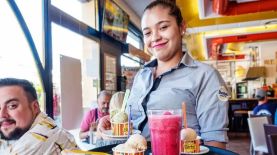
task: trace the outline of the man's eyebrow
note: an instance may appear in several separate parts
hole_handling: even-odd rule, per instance
[[[20,101],[16,98],[12,98],[6,101],[5,102],[4,104],[7,104],[14,101]]]
[[[159,25],[163,23],[169,23],[171,21],[167,20],[164,20],[160,21],[154,25]],[[145,29],[144,27],[142,31],[149,29],[149,27],[145,27]]]

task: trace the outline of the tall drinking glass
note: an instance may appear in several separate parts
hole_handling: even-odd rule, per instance
[[[149,120],[149,126],[151,135],[151,139],[152,151],[153,155],[179,155],[180,153],[179,142],[180,144],[180,132],[182,124],[182,120],[181,118],[182,114],[181,109],[175,109],[173,110],[149,110],[147,111]]]

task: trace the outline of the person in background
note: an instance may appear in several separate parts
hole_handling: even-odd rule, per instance
[[[121,110],[122,105],[125,93],[121,91],[114,93],[111,98],[110,102],[109,113],[110,114],[109,117],[111,117],[113,116]],[[109,137],[105,137],[100,131],[99,133],[98,131],[97,136],[96,146],[99,147],[107,145],[109,145],[123,143],[126,141],[124,140],[118,140],[110,139]]]
[[[1,137],[0,142],[0,154],[18,154],[22,155],[39,154],[61,154],[61,151],[65,149],[78,149],[73,136],[63,129],[58,127],[53,120],[44,113],[40,111],[39,105],[35,88],[33,86],[29,81],[23,79],[9,78],[0,79],[0,133]]]
[[[112,95],[110,102],[109,112],[109,116],[106,116],[110,118],[112,117],[121,110],[122,105],[123,103],[125,92],[121,91],[119,91]],[[101,133],[98,133],[99,137],[101,137]]]
[[[57,125],[60,126],[62,125],[61,115],[60,100],[60,96],[56,87],[54,85],[53,87],[53,117]]]
[[[261,115],[270,116],[272,118],[272,122],[274,122],[275,112],[276,112],[277,104],[272,102],[269,102],[267,96],[266,91],[260,88],[256,90],[255,96],[258,100],[258,104],[253,110],[253,114],[256,115]]]
[[[149,4],[146,8],[143,14],[141,23],[144,39],[144,44],[147,49],[156,59],[146,64],[137,74],[134,80],[130,96],[127,102],[127,113],[129,110],[129,105],[131,105],[131,116],[134,129],[141,130],[143,136],[150,140],[150,136],[147,113],[147,109],[181,109],[183,101],[186,103],[187,111],[187,119],[188,127],[193,128],[203,140],[205,144],[222,148],[225,148],[228,140],[227,134],[228,118],[228,101],[229,95],[224,81],[216,69],[208,65],[195,60],[191,57],[188,51],[182,51],[182,38],[185,33],[185,23],[183,19],[179,8],[172,2],[157,0]],[[98,130],[104,130],[110,126],[110,122],[109,117],[103,117],[99,123]]]
[[[276,109],[274,119],[274,125],[277,125],[277,107]]]
[[[100,92],[97,97],[97,103],[98,107],[90,110],[86,113],[81,123],[80,131],[79,135],[80,139],[87,139],[89,136],[89,131],[91,126],[96,128],[95,129],[96,131],[97,125],[98,119],[99,119],[109,114],[109,105],[111,97],[111,95],[108,91],[104,90]]]

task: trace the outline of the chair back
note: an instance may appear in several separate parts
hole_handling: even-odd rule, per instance
[[[268,124],[273,124],[272,119],[272,117],[268,115],[259,115],[249,114],[248,112],[248,117],[252,117],[250,118],[257,117],[266,117],[268,121]]]
[[[271,151],[270,155],[271,154],[272,155],[277,155],[277,134],[270,134],[272,135],[268,135],[269,143],[269,147]]]
[[[264,129],[263,125],[266,124],[270,123],[269,122],[267,117],[250,117],[249,119],[248,117],[249,132],[250,130],[251,142],[252,142],[254,151],[261,151],[267,153],[268,153],[268,151],[266,141]]]
[[[269,135],[277,135],[277,125],[264,124],[264,129],[266,138],[266,142],[268,147],[268,150],[269,154],[273,154],[273,150],[272,148],[274,147],[270,147],[270,143],[271,139],[270,139]],[[277,143],[275,143],[276,148],[275,146],[276,149],[277,147]],[[277,153],[275,150],[275,154],[277,155],[276,153]],[[273,138],[275,137],[273,136],[272,136]]]

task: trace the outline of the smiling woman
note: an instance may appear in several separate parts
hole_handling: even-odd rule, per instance
[[[148,117],[147,110],[160,109],[160,110],[169,109],[181,109],[182,102],[186,102],[187,123],[189,128],[193,128],[204,141],[206,145],[215,146],[225,148],[227,140],[228,111],[228,94],[226,90],[226,86],[222,78],[216,70],[210,66],[195,60],[191,57],[189,51],[182,51],[182,36],[185,32],[184,22],[182,18],[180,10],[175,4],[168,1],[154,1],[145,8],[141,23],[146,49],[153,54],[156,58],[145,65],[137,74],[134,80],[130,96],[127,102],[127,111],[131,109],[131,116],[134,128],[142,131],[143,136],[150,140],[150,135]],[[108,127],[108,119],[103,117],[99,120],[100,131]],[[166,142],[166,140],[160,139],[160,141]]]

